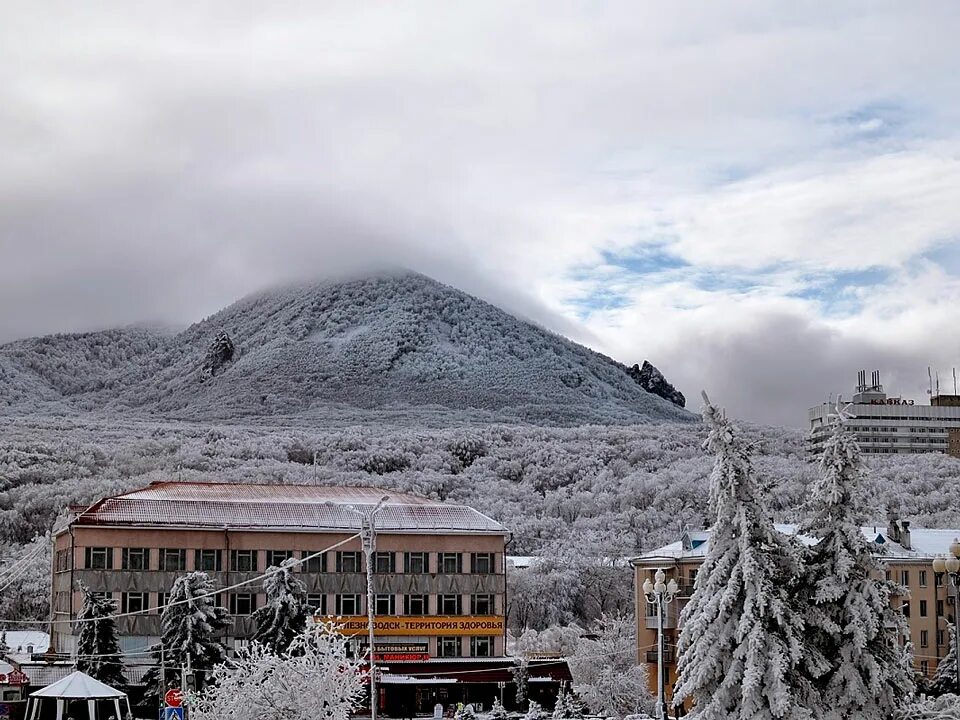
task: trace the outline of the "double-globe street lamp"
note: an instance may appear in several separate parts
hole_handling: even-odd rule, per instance
[[[947,575],[953,588],[954,600],[954,638],[955,646],[960,653],[960,618],[958,614],[960,610],[960,540],[955,539],[949,548],[949,555],[936,557],[932,562],[932,567],[935,573]],[[960,659],[955,658],[957,687],[960,688]]]
[[[664,681],[664,619],[666,608],[674,599],[679,591],[679,587],[673,577],[666,583],[664,569],[657,569],[654,575],[654,581],[647,577],[642,586],[646,602],[656,610],[657,622],[657,687],[658,691],[657,714],[658,720],[666,720],[668,716],[665,694]]]

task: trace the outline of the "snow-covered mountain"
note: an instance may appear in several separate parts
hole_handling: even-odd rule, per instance
[[[691,414],[639,386],[625,365],[511,315],[483,301],[413,273],[291,287],[247,297],[174,336],[141,328],[30,339],[0,346],[0,404],[13,411],[42,408],[97,409],[201,419],[332,413],[338,411],[463,413],[472,420],[523,421],[552,424],[621,423],[694,419]]]

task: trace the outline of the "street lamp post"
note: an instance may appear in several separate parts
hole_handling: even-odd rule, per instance
[[[954,638],[955,646],[960,654],[960,540],[955,538],[949,549],[949,555],[936,557],[932,562],[932,566],[935,573],[942,573],[948,576],[953,587],[954,601]],[[960,658],[956,658],[956,679],[958,691],[960,691]]]
[[[676,580],[672,578],[666,584],[664,569],[657,569],[652,582],[649,577],[643,582],[643,591],[647,603],[656,609],[658,630],[657,637],[657,656],[658,720],[667,720],[668,714],[665,696],[664,679],[664,616],[666,608],[676,596],[679,590]]]
[[[377,720],[377,707],[378,703],[374,637],[375,601],[373,577],[374,573],[374,557],[376,546],[376,538],[375,517],[389,498],[384,495],[375,506],[361,509],[351,505],[338,505],[356,514],[361,518],[361,541],[366,559],[368,634],[369,667],[370,683],[370,702],[371,720]]]

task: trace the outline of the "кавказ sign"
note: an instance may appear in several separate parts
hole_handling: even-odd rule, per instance
[[[392,635],[401,636],[416,635],[439,636],[481,636],[503,634],[505,625],[503,616],[376,616],[374,623],[374,635]],[[326,616],[316,616],[316,622],[333,623],[340,627],[340,632],[345,635],[356,635],[368,632],[368,621],[366,616],[350,616],[346,617]]]

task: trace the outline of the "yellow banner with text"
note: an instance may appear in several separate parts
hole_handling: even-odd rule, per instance
[[[374,622],[374,635],[415,636],[419,635],[436,636],[481,636],[503,634],[505,625],[503,616],[376,616]],[[340,632],[349,636],[368,633],[368,620],[366,616],[347,616],[343,617],[318,615],[314,617],[316,622],[333,623],[340,626]]]

